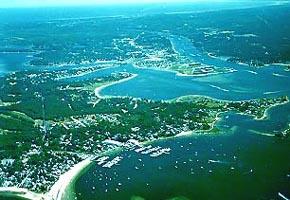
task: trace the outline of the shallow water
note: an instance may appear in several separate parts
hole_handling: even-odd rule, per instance
[[[261,74],[254,77],[251,73],[246,72],[243,70],[233,73],[218,75],[210,75],[206,77],[201,77],[179,76],[173,72],[155,70],[134,68],[131,66],[122,67],[115,71],[125,71],[138,74],[138,76],[125,82],[109,86],[100,91],[100,95],[105,96],[128,96],[140,98],[147,98],[157,100],[167,100],[187,95],[202,95],[225,100],[243,100],[269,97],[285,95],[289,95],[290,91],[289,87],[290,83],[290,78],[272,76],[272,70],[268,68],[267,72]],[[284,73],[282,67],[278,73]],[[278,69],[272,69],[276,71]]]
[[[280,133],[290,123],[290,103],[272,108],[268,112],[268,118],[263,120],[255,120],[250,116],[228,113],[223,114],[223,120],[216,124],[222,131],[216,135],[198,135],[186,136],[155,141],[150,145],[172,148],[171,154],[153,158],[148,155],[142,155],[133,151],[124,151],[118,154],[110,155],[111,159],[118,155],[124,157],[118,166],[108,169],[95,164],[84,175],[80,177],[75,186],[75,193],[78,199],[134,199],[134,197],[141,197],[147,200],[166,199],[179,196],[194,199],[279,199],[278,192],[289,197],[290,159],[290,140],[260,135],[254,133],[264,133],[271,134]],[[174,40],[179,43],[174,48],[182,54],[191,53],[197,55],[192,57],[193,61],[201,61],[205,64],[213,65],[220,67],[224,66],[234,68],[236,72],[226,74],[210,75],[205,77],[179,76],[174,72],[135,68],[130,64],[98,72],[95,75],[120,71],[125,71],[139,75],[135,78],[110,86],[100,91],[101,96],[128,96],[155,99],[171,99],[186,95],[203,95],[219,99],[234,100],[252,99],[285,95],[289,96],[290,92],[289,88],[290,82],[289,74],[282,67],[272,66],[261,68],[255,68],[228,62],[199,53],[194,47],[190,47],[187,38]]]
[[[119,153],[110,155],[111,159],[119,154],[124,157],[120,164],[110,169],[104,168],[95,164],[83,175],[77,181],[75,188],[77,199],[114,199],[119,200],[130,199],[134,196],[139,196],[151,200],[166,199],[178,196],[182,196],[193,199],[279,199],[278,191],[290,198],[289,185],[290,176],[289,172],[290,166],[290,144],[289,139],[284,139],[257,135],[252,132],[268,133],[272,134],[281,132],[290,122],[290,103],[269,110],[269,119],[257,121],[251,117],[228,113],[224,114],[224,119],[216,125],[223,130],[219,135],[194,135],[155,141],[151,145],[171,148],[171,154],[155,158],[132,151],[123,151]],[[198,51],[187,38],[171,35],[170,38],[177,52],[192,59],[192,61],[220,67],[230,67],[238,71],[232,73],[206,76],[207,77],[179,76],[173,72],[135,68],[130,64],[102,70],[81,77],[69,79],[71,81],[82,79],[100,77],[116,71],[125,71],[139,75],[134,79],[107,87],[100,92],[101,95],[139,97],[159,100],[164,99],[171,99],[186,95],[203,95],[219,99],[236,100],[259,98],[286,95],[290,96],[290,75],[282,67],[272,66],[261,68],[255,68],[233,63],[226,62],[222,59],[210,57],[206,54]],[[10,72],[28,69],[24,64],[30,60],[30,53],[20,53],[6,54],[0,53],[0,76]],[[42,69],[53,70],[68,68],[72,66],[66,66],[54,68],[42,66]]]
[[[157,100],[167,100],[187,95],[202,95],[214,98],[228,100],[243,100],[286,95],[290,95],[290,76],[289,72],[286,72],[283,67],[275,66],[270,66],[262,68],[256,68],[228,62],[218,58],[213,58],[204,53],[200,52],[194,47],[192,45],[188,39],[183,37],[170,36],[173,37],[172,41],[175,51],[184,56],[188,56],[194,62],[200,62],[207,65],[213,65],[217,67],[229,67],[237,71],[231,73],[211,75],[201,77],[195,76],[179,76],[173,72],[147,69],[135,68],[130,65],[120,67],[115,71],[125,71],[139,75],[137,77],[124,82],[107,87],[100,91],[100,94],[104,96],[127,96],[152,99]]]
[[[28,62],[33,59],[32,55],[34,55],[31,53],[0,53],[0,76],[2,76],[8,73],[19,71],[21,71],[27,68],[23,66]]]

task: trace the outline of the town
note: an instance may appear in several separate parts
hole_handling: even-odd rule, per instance
[[[78,70],[66,70],[52,71],[17,72],[0,79],[1,85],[0,121],[1,125],[0,135],[1,139],[0,172],[0,186],[5,187],[16,187],[27,188],[32,191],[39,192],[47,192],[58,179],[60,175],[67,171],[76,164],[89,156],[97,156],[104,152],[116,148],[116,144],[105,144],[108,140],[125,143],[133,139],[142,143],[164,137],[172,137],[184,132],[201,133],[205,134],[214,128],[216,133],[220,133],[214,125],[220,113],[231,111],[254,116],[258,119],[263,118],[267,109],[274,105],[288,102],[288,97],[284,97],[230,102],[201,97],[194,97],[188,96],[169,101],[156,101],[129,97],[115,98],[99,98],[95,96],[94,89],[99,86],[127,78],[132,75],[128,73],[114,73],[108,76],[90,79],[80,79],[76,81],[67,81],[61,78],[61,74],[66,74],[62,77],[73,76]],[[153,158],[171,151],[155,147],[154,148],[135,150],[143,154],[149,154]],[[104,165],[110,167],[118,163],[121,158],[117,158]]]

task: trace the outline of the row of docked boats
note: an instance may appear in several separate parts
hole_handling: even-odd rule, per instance
[[[150,145],[146,146],[142,146],[137,140],[130,140],[123,144],[121,145],[127,150],[133,150],[137,153],[139,153],[143,155],[148,155],[151,157],[158,157],[165,154],[170,154],[171,149],[169,148],[163,148],[159,146],[153,147],[155,146]],[[98,158],[94,157],[91,160],[95,161],[97,164],[105,168],[110,168],[114,166],[119,164],[119,162],[124,158],[121,156],[117,156],[111,160],[108,159],[111,157],[107,156],[103,156]],[[109,140],[107,140],[106,143],[113,144],[113,141]]]
[[[159,150],[150,154],[151,157],[158,157],[164,154],[170,154],[171,149],[169,148],[163,148]]]
[[[148,146],[144,146],[134,150],[136,153],[140,153],[145,155],[150,154],[150,157],[158,157],[164,154],[170,154],[171,149],[169,148],[163,148],[159,146],[155,147],[154,147],[150,145]]]
[[[110,168],[114,166],[115,165],[119,164],[119,162],[124,158],[120,156],[117,156],[111,160],[109,161],[108,162],[109,157],[108,156],[105,156],[101,157],[93,161],[96,161],[98,165],[100,165],[105,168]]]

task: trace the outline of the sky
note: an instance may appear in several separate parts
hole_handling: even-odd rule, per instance
[[[185,2],[206,1],[211,1],[209,0],[0,0],[0,7],[29,7],[50,6],[55,6],[72,5],[70,6],[77,5],[82,5],[103,4],[111,4],[130,3],[159,3],[164,2],[168,3],[173,2],[181,2],[181,1]],[[210,0],[213,1],[222,1],[220,0]]]

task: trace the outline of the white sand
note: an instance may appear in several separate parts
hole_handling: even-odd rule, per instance
[[[61,175],[59,179],[52,187],[50,191],[45,194],[45,200],[61,200],[66,189],[76,176],[93,161],[90,160],[90,158],[88,158],[84,160],[77,164],[73,167],[67,172],[66,173]]]
[[[95,94],[96,97],[101,99],[102,98],[107,98],[102,96],[99,94],[100,91],[109,86],[121,83],[129,80],[134,78],[138,76],[137,74],[133,74],[133,75],[127,78],[119,80],[120,81],[111,82],[113,83],[106,84],[100,87],[98,87],[94,90]]]

